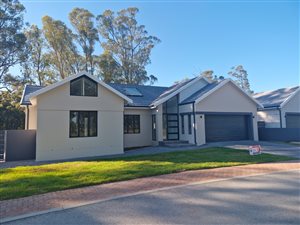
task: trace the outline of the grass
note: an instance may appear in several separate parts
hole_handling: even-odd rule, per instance
[[[66,162],[36,166],[27,166],[4,169],[0,169],[0,200],[10,199],[61,190],[98,184],[132,179],[137,178],[178,172],[182,171],[234,166],[266,162],[273,162],[293,159],[289,157],[268,154],[264,154],[255,156],[249,156],[248,151],[223,148],[209,148],[200,150],[164,153],[152,155],[137,156],[87,161]]]

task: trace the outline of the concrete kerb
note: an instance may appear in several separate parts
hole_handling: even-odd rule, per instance
[[[290,169],[292,170],[287,170],[271,172],[260,173],[249,175],[238,176],[227,178],[222,178],[214,179],[206,181],[193,182],[185,184],[177,185],[161,188],[157,188],[152,190],[142,191],[136,192],[136,193],[120,195],[115,197],[107,198],[99,200],[91,201],[86,202],[72,205],[67,207],[60,207],[42,211],[24,214],[19,216],[9,217],[2,219],[0,219],[1,224],[22,219],[24,219],[54,212],[62,211],[66,210],[80,207],[88,205],[100,203],[128,197],[136,196],[144,194],[153,193],[153,192],[162,191],[189,186],[211,183],[222,181],[237,179],[251,177],[258,176],[262,176],[268,174],[273,174],[282,173],[290,171],[300,171],[299,169]]]

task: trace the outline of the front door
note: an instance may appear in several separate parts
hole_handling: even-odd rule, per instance
[[[166,119],[167,127],[166,125],[167,131],[167,140],[179,140],[179,129],[178,114],[172,113],[174,114],[168,113],[170,114],[166,114]]]

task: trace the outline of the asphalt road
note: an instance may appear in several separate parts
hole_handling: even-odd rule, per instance
[[[99,203],[33,217],[11,222],[6,224],[16,225],[55,224],[70,224],[74,225],[93,224],[300,224],[300,170],[250,177],[233,179],[202,184],[190,185],[170,189],[162,191],[155,191],[150,193],[117,199]]]

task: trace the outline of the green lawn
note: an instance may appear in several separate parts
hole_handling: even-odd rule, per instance
[[[0,170],[0,200],[16,198],[60,190],[92,185],[137,178],[178,172],[186,170],[192,170],[212,168],[233,166],[257,163],[290,160],[291,158],[282,156],[266,154],[255,156],[249,156],[247,151],[222,148],[209,148],[200,150],[165,153],[143,156],[137,156],[87,161],[82,161],[68,162],[35,166],[27,166]]]

